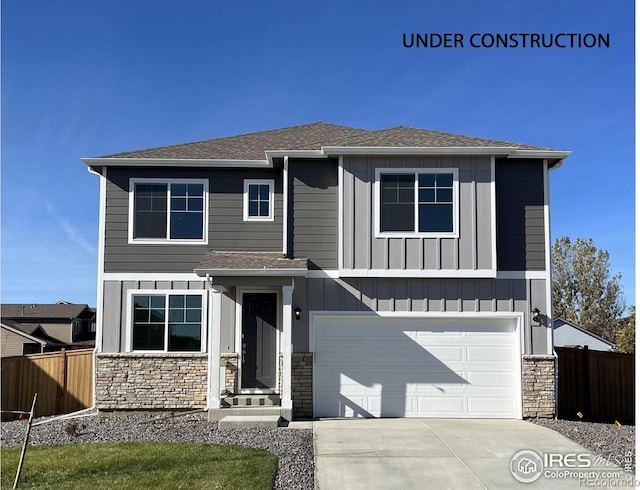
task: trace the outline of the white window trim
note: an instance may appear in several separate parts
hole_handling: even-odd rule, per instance
[[[439,237],[448,238],[455,238],[459,237],[459,211],[460,207],[459,196],[459,172],[457,168],[437,168],[426,167],[422,168],[375,168],[374,202],[375,238],[435,238]],[[418,194],[417,173],[448,173],[453,174],[453,230],[450,232],[418,232],[418,227],[419,213],[418,208]],[[414,174],[415,178],[414,183],[414,205],[415,209],[414,218],[414,231],[384,232],[380,230],[380,177],[384,174]]]
[[[244,179],[243,204],[243,221],[274,221],[274,179]],[[249,185],[268,185],[269,199],[269,216],[249,216]]]
[[[128,243],[139,245],[159,245],[168,244],[197,245],[208,244],[209,195],[209,183],[208,179],[184,179],[170,178],[166,179],[158,178],[129,178],[129,187],[128,232]],[[169,238],[171,213],[170,208],[170,188],[171,184],[203,184],[203,239],[173,239]],[[134,238],[134,225],[135,185],[140,183],[143,184],[156,183],[168,185],[167,204],[167,238],[162,239],[158,238]]]
[[[129,290],[127,295],[126,314],[126,330],[125,335],[126,339],[125,352],[160,354],[177,354],[184,353],[188,354],[205,353],[207,344],[207,305],[206,290],[180,289],[171,290],[169,289],[156,290],[152,289],[140,289],[138,290]],[[133,295],[147,295],[164,296],[167,298],[166,305],[168,305],[168,295],[189,295],[202,297],[201,326],[201,347],[200,351],[168,351],[168,335],[167,320],[165,320],[165,349],[161,350],[133,350],[133,316],[134,312],[133,303]]]

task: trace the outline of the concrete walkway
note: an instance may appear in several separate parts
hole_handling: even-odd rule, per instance
[[[313,422],[317,490],[398,489],[484,489],[525,488],[551,489],[581,488],[580,482],[575,476],[557,475],[548,478],[545,471],[580,471],[584,474],[598,468],[610,473],[619,473],[622,480],[628,476],[621,468],[610,466],[590,455],[591,468],[549,468],[539,458],[537,471],[542,473],[537,480],[530,483],[521,483],[514,478],[510,469],[513,456],[521,450],[533,450],[541,456],[545,453],[578,454],[590,452],[552,430],[521,420],[393,419],[332,419]],[[596,471],[596,477],[607,476]],[[524,467],[524,475],[530,476]]]

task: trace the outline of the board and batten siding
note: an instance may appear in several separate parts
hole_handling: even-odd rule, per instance
[[[210,250],[259,251],[282,251],[282,183],[280,170],[192,169],[161,169],[109,169],[107,176],[105,228],[105,272],[191,272]],[[208,244],[176,245],[170,243],[157,245],[128,244],[129,190],[129,178],[207,179],[209,183],[209,199]],[[274,221],[243,221],[243,187],[245,179],[274,179]]]
[[[288,249],[293,252],[294,257],[309,258],[308,269],[337,269],[338,231],[338,166],[337,161],[332,159],[310,160],[301,160],[291,159],[289,163],[288,178],[292,194],[289,200],[289,218]]]
[[[521,312],[524,318],[524,354],[548,354],[551,348],[548,344],[547,329],[544,324],[548,312],[546,306],[546,281],[542,279],[484,279],[370,278],[321,279],[301,279],[296,279],[292,302],[306,313],[294,324],[293,335],[294,352],[305,352],[308,347],[309,337],[308,312],[318,311],[347,312],[369,311],[374,312],[394,312],[400,314],[406,312],[469,313],[482,312]],[[536,307],[541,309],[542,325],[531,324],[531,310]]]
[[[544,209],[544,166],[541,160],[518,160],[496,159],[495,168],[497,212],[497,248],[498,270],[507,271],[545,271],[545,251],[546,243]]]
[[[343,161],[343,269],[412,270],[494,270],[496,265],[492,263],[493,251],[491,200],[491,159],[487,157],[426,157],[410,156],[402,157],[344,156]],[[375,170],[383,168],[393,169],[414,168],[418,169],[457,168],[459,173],[459,237],[414,237],[402,238],[376,237],[375,208]]]

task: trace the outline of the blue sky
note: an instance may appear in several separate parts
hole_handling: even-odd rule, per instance
[[[573,155],[552,176],[552,237],[594,237],[597,247],[609,250],[612,272],[621,272],[627,304],[635,304],[634,231],[634,3],[626,1],[460,1],[278,2],[136,1],[8,0],[2,1],[2,302],[46,302],[62,299],[95,305],[98,221],[98,179],[88,173],[80,158],[319,121],[372,129],[406,125],[573,151]],[[598,49],[522,48],[404,48],[401,35],[411,33],[461,33],[467,41],[473,33],[610,33],[610,47]]]

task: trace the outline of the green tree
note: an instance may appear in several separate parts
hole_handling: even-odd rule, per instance
[[[623,321],[621,326],[617,329],[615,339],[616,347],[616,351],[624,353],[635,353],[635,306],[632,307],[630,307],[630,316]]]
[[[620,283],[621,274],[611,275],[608,251],[597,249],[592,238],[578,238],[573,242],[567,237],[561,237],[554,242],[552,253],[553,309],[554,316],[575,323],[608,340],[614,341],[619,319],[626,309]]]

